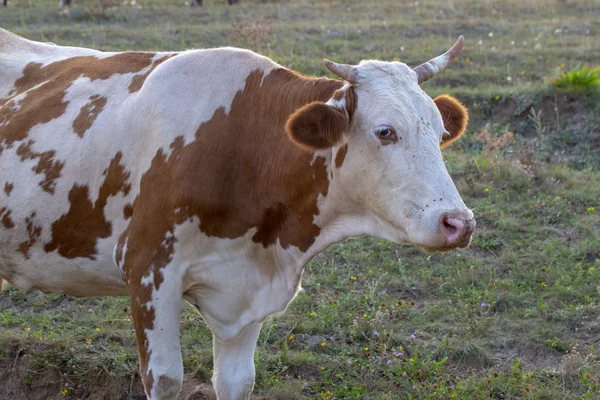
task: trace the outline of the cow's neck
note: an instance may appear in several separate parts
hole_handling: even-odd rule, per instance
[[[306,263],[315,256],[332,245],[351,237],[363,236],[377,229],[373,224],[376,223],[361,206],[350,200],[342,186],[338,180],[337,168],[335,162],[336,158],[339,158],[339,153],[346,151],[343,146],[328,151],[324,156],[327,160],[329,181],[329,189],[327,195],[319,199],[319,214],[315,217],[315,221],[319,228],[319,233],[315,238],[314,242],[305,254],[303,259]]]
[[[257,205],[260,210],[260,222],[253,240],[267,246],[276,242],[285,249],[293,246],[306,254],[315,242],[322,230],[316,220],[321,214],[319,205],[331,195],[330,189],[334,186],[332,171],[336,149],[331,149],[313,154],[293,143],[285,133],[284,126],[291,114],[298,109],[314,101],[327,102],[344,83],[338,80],[307,78],[285,69],[272,72],[264,78],[259,75],[247,79],[245,92],[252,94],[252,100],[259,108],[253,110],[251,115],[244,116],[244,122],[261,137],[255,139],[253,146],[261,156],[254,161],[258,171],[261,175],[258,181],[265,185],[259,194],[261,204]],[[252,88],[256,82],[261,82],[260,87]]]
[[[283,184],[291,202],[286,205],[287,221],[282,224],[291,228],[287,235],[285,229],[280,230],[279,243],[286,249],[290,243],[303,252],[302,256],[297,258],[302,266],[316,255],[333,244],[350,237],[364,235],[367,228],[368,221],[361,209],[347,199],[337,179],[338,171],[342,164],[348,149],[343,145],[312,154],[293,144],[280,128],[276,130],[274,140],[279,143],[274,147],[281,149],[282,163],[276,161],[277,168],[285,175],[278,179],[273,179],[273,183]],[[314,101],[328,102],[336,90],[342,87],[343,82],[336,80],[305,78],[285,70],[272,73],[264,80],[268,83],[269,76],[281,74],[277,79],[284,78],[282,83],[277,86],[276,93],[271,99],[278,109],[283,111],[274,125],[282,127],[292,112],[301,107]],[[271,210],[264,213],[266,220],[268,213],[273,226],[277,224],[278,211]]]

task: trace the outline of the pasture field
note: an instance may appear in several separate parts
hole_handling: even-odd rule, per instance
[[[597,1],[555,0],[456,1],[336,0],[241,1],[240,6],[227,6],[225,0],[205,0],[205,7],[189,9],[184,0],[73,0],[73,8],[61,11],[56,0],[11,0],[8,7],[0,9],[0,26],[31,39],[109,50],[176,50],[231,45],[250,48],[302,73],[326,76],[322,58],[355,64],[363,58],[396,59],[415,65],[443,52],[462,34],[467,38],[464,53],[444,72],[423,87],[432,96],[449,91],[469,106],[471,121],[464,139],[445,153],[446,163],[467,205],[475,211],[477,228],[471,248],[439,255],[370,238],[351,239],[335,246],[313,260],[306,269],[302,291],[284,314],[267,320],[258,343],[255,398],[265,399],[600,399],[600,98],[599,89],[556,89],[548,82],[565,70],[600,65],[600,5]],[[127,298],[81,298],[20,292],[6,286],[0,296],[0,399],[143,399],[133,327]],[[199,315],[189,306],[182,312],[181,337],[186,375],[183,399],[208,399],[212,364],[211,334]]]

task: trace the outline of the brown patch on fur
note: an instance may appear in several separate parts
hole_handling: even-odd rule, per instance
[[[132,216],[133,212],[133,207],[131,203],[129,203],[125,205],[123,209],[123,215],[124,219],[128,219]]]
[[[154,53],[132,52],[124,52],[101,59],[91,56],[75,57],[54,62],[45,66],[39,63],[31,62],[25,66],[22,77],[15,82],[14,87],[9,94],[9,100],[0,110],[0,146],[0,150],[5,147],[11,147],[14,142],[24,140],[33,126],[46,123],[63,115],[69,103],[64,100],[67,90],[76,79],[83,77],[93,80],[105,80],[115,74],[122,74],[138,72],[151,64]],[[11,98],[26,92],[25,97],[20,101],[18,109],[9,103]]]
[[[257,231],[252,238],[254,242],[260,243],[265,247],[277,240],[277,236],[282,227],[281,224],[288,218],[288,208],[285,204],[279,203],[265,210],[261,221],[257,228]]]
[[[35,225],[34,220],[36,214],[35,212],[25,219],[28,236],[27,240],[19,244],[18,251],[22,253],[27,260],[29,257],[29,250],[37,241],[41,234],[42,230],[41,226]]]
[[[127,182],[129,174],[120,163],[123,154],[119,151],[111,162],[109,168],[104,171],[105,179],[100,189],[98,198],[93,205],[90,199],[88,186],[74,185],[69,194],[70,210],[52,225],[52,240],[44,245],[44,251],[49,252],[56,250],[64,257],[69,258],[83,257],[95,259],[96,249],[96,243],[99,238],[105,238],[111,235],[111,223],[105,220],[104,210],[109,196],[114,196],[121,192],[126,196],[131,186]]]
[[[10,229],[14,227],[14,223],[10,217],[11,212],[12,211],[3,206],[0,210],[0,214],[2,221],[3,224],[5,228]]]
[[[88,103],[81,107],[79,114],[73,122],[73,129],[79,137],[83,137],[84,133],[92,126],[97,117],[103,109],[107,102],[107,98],[99,95],[94,95],[89,98],[89,103]]]
[[[44,174],[46,178],[38,183],[44,191],[53,194],[55,189],[56,183],[55,181],[60,177],[61,171],[64,166],[64,162],[54,161],[55,151],[53,150],[40,153],[32,151],[33,140],[21,143],[16,152],[16,153],[21,159],[21,161],[38,159],[38,164],[31,169],[37,174]]]
[[[340,148],[337,153],[335,159],[335,166],[338,168],[342,166],[347,152],[348,146],[348,144],[346,144]]]
[[[445,135],[441,144],[442,149],[447,147],[461,137],[465,131],[469,119],[466,107],[458,100],[448,95],[441,95],[433,99],[440,112],[445,128],[449,135]]]
[[[139,91],[143,85],[146,79],[155,68],[165,61],[174,56],[174,55],[168,55],[158,59],[154,62],[152,66],[146,73],[142,74],[138,74],[133,77],[130,85],[128,89],[130,93],[133,93]]]
[[[14,184],[12,183],[6,182],[5,185],[4,190],[7,196],[10,196],[10,194],[12,191],[14,187]]]

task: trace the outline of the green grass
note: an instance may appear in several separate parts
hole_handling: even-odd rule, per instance
[[[562,71],[558,77],[551,79],[550,83],[557,88],[565,89],[586,90],[591,90],[600,88],[600,67],[592,68],[590,69],[587,65],[580,68],[576,68],[570,71]]]
[[[286,312],[266,322],[258,345],[256,393],[272,399],[517,399],[596,399],[600,397],[600,102],[598,92],[563,91],[547,84],[557,69],[570,71],[585,64],[596,65],[600,55],[598,23],[600,8],[594,2],[557,0],[484,2],[427,0],[418,2],[376,1],[247,1],[230,8],[221,0],[205,1],[207,7],[190,9],[180,1],[146,0],[132,6],[102,9],[93,1],[75,0],[72,10],[60,11],[55,0],[34,2],[14,1],[0,12],[0,26],[33,39],[111,50],[139,49],[166,50],[229,45],[249,47],[303,73],[325,75],[323,56],[339,62],[356,62],[364,58],[395,59],[415,65],[445,50],[462,33],[468,41],[463,55],[441,75],[424,86],[431,95],[451,92],[469,107],[472,121],[463,140],[445,153],[447,164],[465,201],[476,213],[478,228],[470,249],[436,255],[370,238],[348,240],[317,256],[306,270],[302,291]],[[127,298],[75,298],[19,292],[9,288],[0,297],[0,387],[11,379],[31,393],[51,392],[75,399],[102,388],[109,398],[140,398],[135,339]],[[190,306],[182,314],[182,348],[187,379],[209,383],[212,367],[211,332]],[[488,143],[508,131],[513,133],[514,141],[490,151]],[[487,142],[474,136],[487,125],[489,134]]]

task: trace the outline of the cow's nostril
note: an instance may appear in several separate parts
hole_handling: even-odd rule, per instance
[[[438,227],[441,238],[446,246],[453,248],[458,247],[465,247],[470,243],[472,234],[475,228],[475,220],[472,218],[464,219],[463,213],[443,214],[440,218]]]
[[[464,235],[465,227],[465,221],[461,219],[453,217],[449,215],[444,215],[441,220],[440,228],[443,235],[447,243],[453,244],[459,240]]]
[[[459,236],[458,228],[455,226],[451,224],[446,221],[443,222],[443,227],[442,232],[443,230],[444,235],[448,240],[452,241]]]
[[[443,223],[445,228],[449,230],[455,230],[457,229],[456,226],[452,225],[446,220],[444,220]]]

